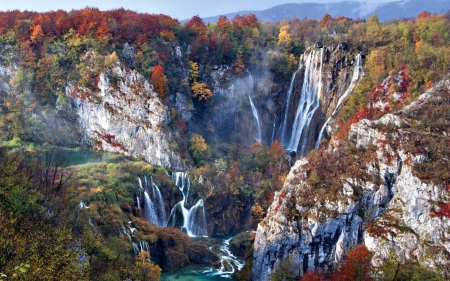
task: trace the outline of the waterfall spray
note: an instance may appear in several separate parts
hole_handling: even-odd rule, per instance
[[[342,96],[340,97],[334,110],[330,116],[326,121],[322,127],[318,136],[315,146],[316,150],[319,146],[320,142],[323,137],[323,134],[326,127],[331,120],[332,119],[342,103],[352,91],[360,77],[360,73],[364,74],[364,71],[362,65],[361,55],[359,53],[355,58],[355,66],[354,66],[352,78],[349,86]]]
[[[248,95],[252,111],[254,117],[256,121],[257,127],[257,132],[256,136],[254,136],[255,141],[261,143],[262,139],[261,134],[260,122],[258,112],[251,98],[251,93],[253,93],[253,78],[251,74],[249,74],[249,82],[251,91],[250,91]]]
[[[320,98],[322,90],[322,70],[323,48],[319,51],[315,50],[311,50],[306,59],[305,66],[305,73],[300,100],[298,104],[296,112],[290,140],[285,148],[289,151],[298,151],[300,155],[304,155],[310,138],[310,127],[311,121],[320,104]]]
[[[181,214],[182,218],[182,228],[188,235],[192,237],[207,236],[206,224],[206,217],[203,200],[201,199],[193,206],[189,209],[186,208],[187,201],[190,189],[190,181],[186,173],[179,172],[171,174],[175,183],[183,195],[183,199],[179,202],[172,208],[168,222],[167,226],[176,227],[180,219],[177,214]]]

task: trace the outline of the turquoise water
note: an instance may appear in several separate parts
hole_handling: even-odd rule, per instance
[[[173,273],[162,273],[161,277],[161,281],[206,281],[229,280],[234,281],[233,273],[245,264],[240,260],[231,254],[228,248],[228,243],[231,236],[220,236],[218,237],[195,238],[195,240],[207,243],[210,249],[218,255],[221,260],[221,265],[219,268],[215,268],[210,265],[197,265],[185,267]]]
[[[236,280],[229,274],[219,274],[216,269],[214,269],[210,266],[194,266],[190,267],[186,267],[173,273],[162,273],[160,281],[198,281],[227,280]]]
[[[61,155],[63,157],[68,161],[68,166],[80,165],[88,163],[107,162],[114,162],[121,161],[125,159],[123,156],[116,154],[102,152],[87,150],[76,150],[60,148],[58,151]]]

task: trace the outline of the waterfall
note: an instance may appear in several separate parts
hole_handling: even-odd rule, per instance
[[[166,226],[167,224],[166,220],[166,216],[164,204],[164,200],[163,199],[160,191],[157,185],[153,183],[153,178],[151,178],[152,191],[154,203],[154,207],[155,206],[158,219],[158,226]]]
[[[339,108],[342,103],[351,92],[359,79],[360,73],[364,74],[364,71],[362,65],[361,55],[359,53],[355,58],[355,66],[354,66],[352,78],[349,86],[342,96],[340,97],[334,110],[330,116],[326,121],[322,127],[318,136],[315,146],[316,150],[319,146],[320,142],[323,137],[323,134],[326,127],[333,117]]]
[[[144,176],[144,180],[145,186],[144,190],[145,208],[145,219],[150,222],[158,226],[163,227],[167,226],[165,209],[164,205],[164,201],[160,192],[159,188],[153,183],[153,179],[151,179],[151,196],[150,193],[150,189],[148,186],[147,176]],[[142,182],[140,178],[138,178],[141,185]]]
[[[256,121],[257,127],[257,134],[258,135],[254,136],[255,141],[261,143],[262,137],[261,138],[261,133],[260,122],[258,112],[251,98],[251,94],[253,93],[253,78],[251,74],[249,74],[249,79],[250,89],[251,89],[248,95],[252,111],[254,117]]]
[[[173,173],[172,177],[175,183],[183,195],[183,199],[174,206],[171,211],[168,223],[168,226],[175,227],[182,221],[181,228],[185,230],[188,235],[192,237],[201,236],[207,236],[206,225],[206,217],[203,200],[201,199],[193,206],[189,209],[186,208],[187,202],[188,197],[190,189],[190,181],[186,173],[179,172]],[[181,217],[178,215],[181,214]]]
[[[301,96],[296,111],[294,122],[290,139],[288,144],[285,148],[289,151],[298,151],[300,155],[304,155],[306,151],[311,132],[310,127],[312,118],[320,105],[320,99],[322,88],[322,70],[323,48],[319,51],[315,50],[311,50],[306,59],[305,66],[305,74],[301,92]]]
[[[291,80],[289,89],[287,94],[286,105],[284,112],[283,119],[281,135],[281,136],[280,140],[285,148],[288,144],[290,140],[290,136],[292,136],[288,134],[288,118],[289,120],[291,106],[290,106],[295,82],[296,76],[299,70],[301,69],[302,65],[300,62],[298,68],[293,74]]]
[[[272,132],[271,145],[275,140],[275,136],[276,120],[276,115],[274,118]]]
[[[137,206],[140,210],[141,209],[140,200],[139,196],[136,197],[137,202]]]
[[[189,211],[188,213],[187,220],[188,223],[187,228],[194,236],[203,236],[207,233],[206,228],[206,215],[205,213],[203,199],[200,199]]]
[[[230,237],[229,239],[225,240],[224,243],[220,246],[220,250],[218,254],[219,257],[221,261],[221,266],[218,271],[216,275],[232,274],[237,270],[239,271],[244,267],[245,263],[232,254],[229,248],[229,243],[231,239]]]

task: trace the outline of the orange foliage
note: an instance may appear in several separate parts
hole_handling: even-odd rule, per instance
[[[301,279],[301,281],[322,281],[325,279],[322,279],[320,275],[316,272],[314,271],[310,271],[308,270],[303,276]]]
[[[43,40],[44,36],[44,34],[40,25],[37,25],[32,28],[32,33],[30,37],[31,41],[34,42],[41,42]]]
[[[332,280],[341,281],[352,281],[356,280],[363,281],[372,281],[371,273],[372,269],[371,261],[372,257],[372,253],[363,245],[358,245],[351,251],[349,253],[346,260],[342,265],[338,271],[334,272],[332,276]]]
[[[192,29],[197,35],[198,36],[202,35],[206,35],[207,31],[207,28],[205,24],[202,19],[198,16],[193,16],[190,21],[185,24],[185,27],[188,28]]]
[[[225,34],[229,33],[230,29],[231,31],[231,26],[230,22],[229,22],[227,17],[222,15],[223,16],[220,16],[217,22],[216,27],[217,25],[217,30],[222,33]]]
[[[162,32],[161,30],[160,37],[163,39],[167,41],[175,41],[176,39],[176,38],[173,32],[169,30],[163,30]]]
[[[109,27],[106,18],[103,18],[98,29],[97,30],[96,34],[98,39],[100,40],[102,39],[109,38]]]
[[[156,92],[157,92],[160,98],[165,98],[166,93],[168,89],[167,80],[168,82],[168,80],[161,65],[157,65],[153,70],[150,79]]]

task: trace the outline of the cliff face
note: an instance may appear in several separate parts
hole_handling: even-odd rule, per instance
[[[352,125],[347,140],[333,142],[327,150],[312,156],[298,160],[292,168],[281,191],[277,193],[264,221],[258,226],[255,243],[255,251],[252,272],[252,280],[268,280],[276,267],[284,260],[289,259],[293,275],[302,276],[307,269],[332,265],[343,259],[350,248],[358,243],[364,243],[374,254],[372,262],[377,267],[393,253],[401,260],[414,259],[448,276],[450,249],[450,222],[447,211],[449,202],[448,186],[443,181],[429,180],[430,175],[418,177],[417,168],[430,162],[435,157],[426,151],[437,150],[428,142],[429,147],[423,147],[423,152],[417,149],[418,141],[434,133],[441,143],[448,143],[448,130],[424,133],[418,129],[424,121],[414,120],[416,111],[427,104],[439,102],[443,104],[448,100],[450,81],[443,81],[410,105],[393,114],[389,113],[374,121],[364,119]],[[447,161],[445,153],[439,161]],[[380,99],[375,106],[384,106]],[[323,176],[328,175],[337,179],[332,180]]]
[[[77,113],[79,125],[85,136],[83,141],[87,144],[92,144],[106,151],[122,153],[127,156],[144,159],[150,163],[179,170],[187,169],[181,160],[169,147],[170,134],[164,131],[164,127],[169,124],[169,108],[163,104],[150,84],[139,73],[116,66],[101,74],[96,89],[89,89],[70,84],[66,88],[66,94],[69,98],[69,108]]]
[[[258,123],[251,106],[250,97],[255,107],[259,121],[262,143],[269,145],[276,139],[283,141],[286,135],[291,135],[299,101],[301,100],[303,83],[317,83],[308,79],[320,79],[315,76],[308,77],[305,81],[305,65],[308,54],[313,50],[308,50],[300,59],[301,68],[296,70],[296,74],[292,76],[293,81],[274,82],[271,74],[264,71],[250,70],[237,76],[231,68],[223,66],[207,72],[208,81],[214,93],[214,98],[210,108],[199,115],[205,126],[212,125],[218,137],[226,141],[230,141],[231,137],[238,138],[241,143],[248,146],[257,139],[258,129]],[[322,61],[320,78],[321,87],[319,92],[315,93],[318,97],[318,106],[311,119],[308,150],[313,148],[322,125],[335,109],[339,99],[345,92],[351,83],[353,70],[356,66],[355,53],[349,50],[346,42],[331,46],[323,46],[322,57],[316,61]]]

